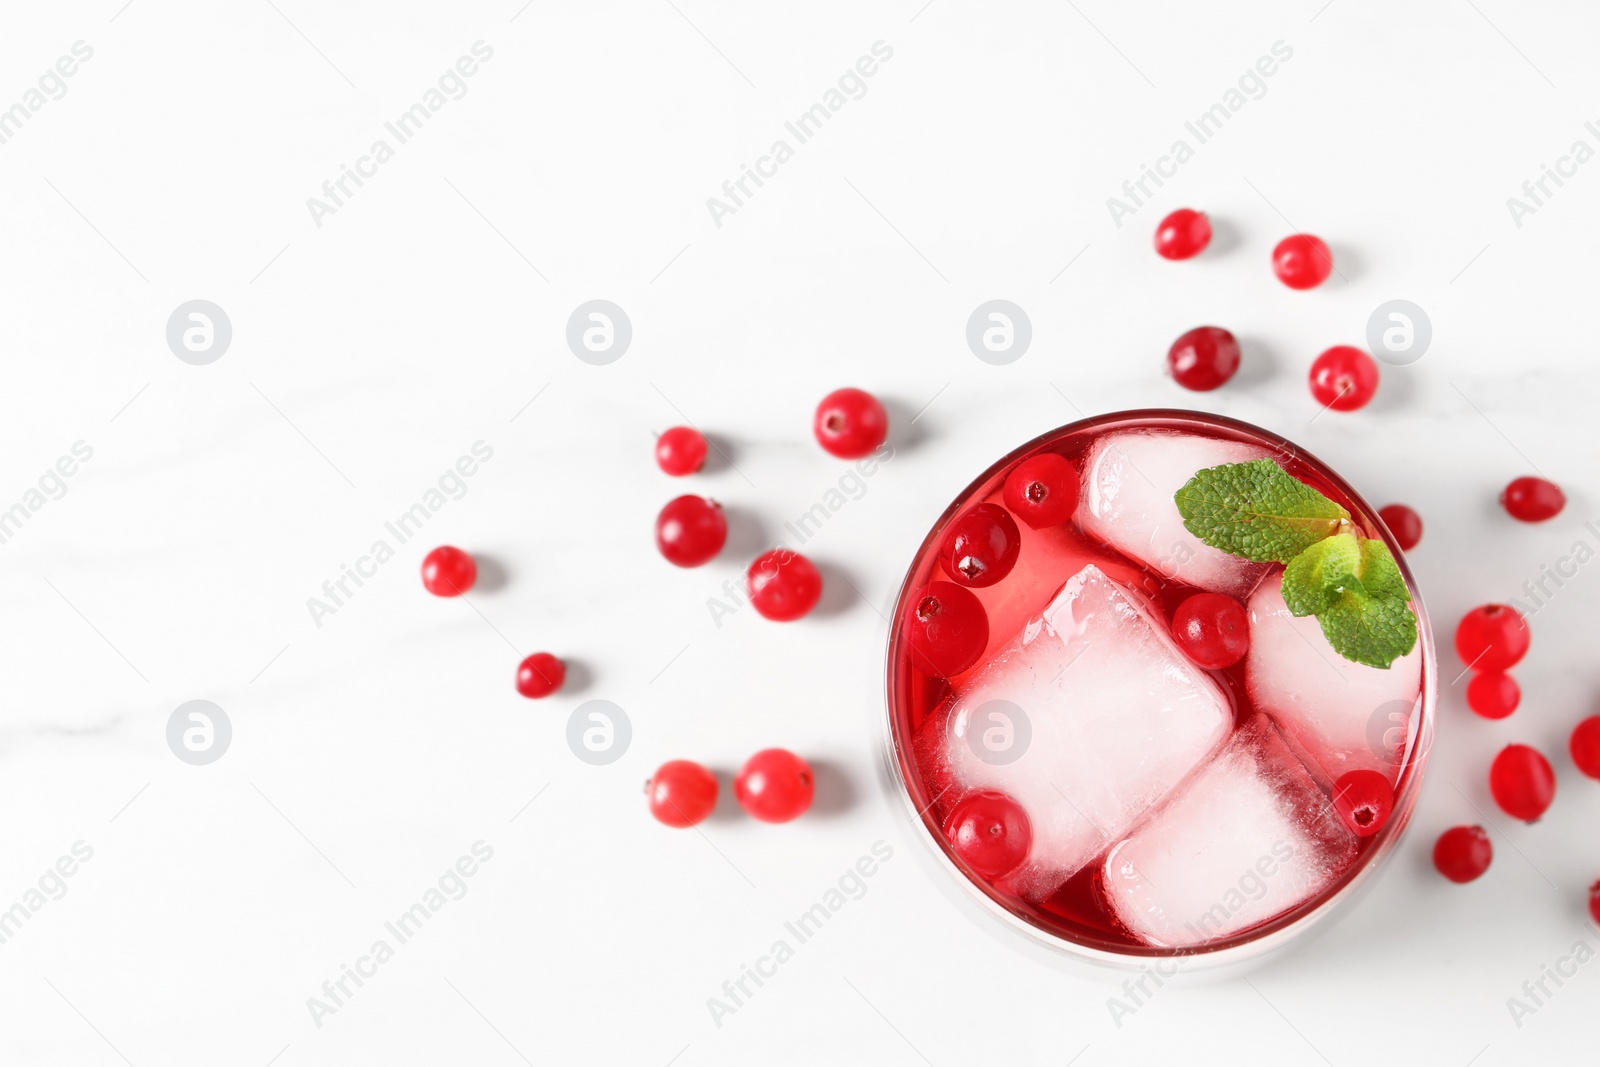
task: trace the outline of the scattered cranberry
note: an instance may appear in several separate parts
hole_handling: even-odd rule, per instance
[[[1524,618],[1515,609],[1507,605],[1489,604],[1474,609],[1462,618],[1455,633],[1455,648],[1464,663],[1481,671],[1504,671],[1518,663],[1528,651],[1531,635]]]
[[[727,533],[726,517],[717,502],[693,495],[683,495],[669,501],[659,514],[656,525],[656,541],[661,554],[670,562],[681,567],[700,566],[715,557],[725,544]]]
[[[1015,800],[999,791],[983,790],[964,796],[945,819],[944,832],[957,855],[980,876],[989,879],[998,877],[1016,868],[1027,856],[1031,842],[1031,825],[1025,812]]]
[[[1273,252],[1273,269],[1279,280],[1292,289],[1303,290],[1315,287],[1325,281],[1331,273],[1333,265],[1332,257],[1327,245],[1320,238],[1307,234],[1295,234],[1280,241]]]
[[[856,388],[844,388],[831,393],[823,399],[816,410],[814,421],[815,436],[824,449],[837,458],[858,459],[871,453],[887,439],[888,417],[882,404],[871,394]]]
[[[689,427],[673,427],[662,433],[656,443],[655,454],[658,465],[663,472],[676,477],[689,475],[701,470],[706,460],[708,446],[705,437],[696,430]]]
[[[752,563],[747,573],[747,586],[752,604],[763,617],[777,621],[793,621],[807,614],[821,598],[822,578],[816,567],[806,557],[785,549],[776,549],[763,554]]]
[[[992,503],[981,503],[960,514],[948,525],[938,556],[945,572],[957,584],[974,588],[991,586],[1005,578],[1016,564],[1020,550],[1020,535],[1017,525],[1005,508]]]
[[[1520,703],[1520,687],[1511,675],[1498,671],[1486,671],[1475,675],[1467,686],[1466,697],[1469,707],[1482,718],[1497,720],[1505,718],[1514,712]]]
[[[1560,513],[1564,507],[1566,499],[1561,489],[1553,483],[1541,478],[1526,476],[1515,479],[1509,483],[1501,495],[1502,506],[1513,518],[1530,523],[1546,521]]]
[[[1208,218],[1204,213],[1185,208],[1174,211],[1163,219],[1155,232],[1154,241],[1155,250],[1163,257],[1170,260],[1185,260],[1198,254],[1206,248],[1212,236],[1212,230]]]
[[[1035,530],[1064,523],[1071,518],[1077,506],[1081,480],[1076,469],[1068,460],[1054,453],[1042,453],[1020,462],[1008,475],[1003,487],[1003,499],[1010,512]]]
[[[1333,801],[1335,809],[1347,828],[1359,837],[1372,836],[1382,829],[1392,811],[1394,798],[1389,781],[1382,773],[1368,769],[1359,769],[1348,772],[1339,778],[1334,786]]]
[[[1590,915],[1593,922],[1600,925],[1600,879],[1590,887],[1588,905]]]
[[[1351,411],[1365,406],[1375,395],[1379,382],[1379,369],[1376,361],[1365,351],[1351,346],[1336,346],[1326,350],[1312,362],[1309,377],[1311,392],[1316,400],[1327,408],[1338,411]]]
[[[1569,746],[1573,762],[1583,774],[1591,778],[1600,779],[1600,715],[1588,717],[1578,724],[1571,736]]]
[[[1167,360],[1170,373],[1179,386],[1195,391],[1207,391],[1216,389],[1231,379],[1238,369],[1240,361],[1240,349],[1236,338],[1227,330],[1213,326],[1201,326],[1179,336],[1169,349]]]
[[[1493,848],[1487,833],[1479,826],[1457,826],[1446,831],[1439,837],[1433,852],[1433,860],[1436,867],[1445,877],[1456,883],[1468,883],[1480,877],[1489,867],[1493,858]]]
[[[1402,551],[1411,551],[1420,541],[1423,530],[1421,518],[1416,511],[1406,505],[1393,504],[1380,509],[1379,516],[1389,529]]]
[[[658,821],[670,827],[683,828],[695,825],[707,818],[714,809],[718,792],[718,784],[713,773],[700,764],[686,760],[672,760],[662,765],[646,783],[646,792],[651,813]]]
[[[464,551],[449,545],[439,547],[429,552],[422,563],[422,579],[426,590],[437,596],[452,597],[463,594],[473,587],[477,574],[477,568],[473,557]]]
[[[1249,625],[1245,610],[1238,600],[1224,594],[1206,592],[1193,595],[1181,603],[1174,615],[1172,633],[1179,646],[1192,661],[1203,668],[1217,670],[1233,666],[1243,658],[1249,647]]]
[[[910,603],[904,623],[909,644],[917,665],[934,676],[948,678],[960,674],[978,661],[987,645],[989,633],[987,615],[982,604],[974,594],[962,587],[949,582],[935,581],[925,586]]]
[[[784,749],[773,748],[759,751],[748,759],[736,778],[735,791],[739,803],[748,814],[764,822],[780,823],[789,821],[804,813],[812,803],[814,791],[813,773],[808,763],[800,757]]]
[[[518,692],[525,697],[535,699],[547,696],[559,690],[565,681],[566,670],[563,661],[549,653],[540,652],[528,656],[519,665],[516,684]]]
[[[1548,809],[1554,798],[1556,782],[1551,765],[1543,755],[1529,745],[1512,744],[1503,749],[1493,762],[1490,772],[1490,789],[1498,805],[1509,815],[1529,823],[1537,821]]]

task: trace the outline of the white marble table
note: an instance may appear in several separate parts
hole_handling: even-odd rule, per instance
[[[103,0],[11,10],[0,38],[0,178],[6,387],[0,401],[0,509],[24,507],[1,545],[0,907],[24,906],[0,949],[0,1061],[18,1064],[1019,1063],[1237,1062],[1569,1063],[1589,1047],[1600,964],[1587,963],[1520,1019],[1507,1006],[1578,944],[1600,948],[1581,890],[1600,875],[1600,792],[1563,755],[1569,725],[1598,709],[1593,627],[1600,576],[1583,565],[1537,610],[1522,711],[1500,724],[1476,720],[1447,683],[1434,762],[1408,839],[1377,888],[1326,935],[1243,981],[1164,990],[1119,1023],[1107,1007],[1116,987],[1072,974],[958,909],[895,821],[877,773],[884,612],[918,540],[955,491],[1002,451],[1084,412],[1194,404],[1282,432],[1332,463],[1378,503],[1410,502],[1428,524],[1412,562],[1443,631],[1472,604],[1516,596],[1581,542],[1598,549],[1593,305],[1600,165],[1562,163],[1594,115],[1596,13],[1577,3],[1142,5],[811,4],[772,11],[728,3],[361,5]],[[818,616],[787,627],[711,608],[749,559],[839,486],[846,469],[809,440],[811,406],[844,383],[891,401],[895,455],[809,536],[829,585]],[[668,832],[648,819],[638,785],[662,759],[696,758],[725,773],[769,744],[805,752],[820,768],[819,810],[781,828],[721,814],[697,832]],[[705,569],[676,572],[654,555],[650,523],[677,484],[651,466],[652,433],[691,420],[731,457],[694,482],[733,515],[730,549]],[[1433,346],[1360,413],[1316,415],[1304,368],[1328,344],[1361,343],[1371,310],[1398,297],[1427,310]],[[894,851],[854,899],[730,1017],[706,1006],[879,840]],[[1512,826],[1487,799],[1488,759],[1516,739],[1557,758],[1558,802],[1537,827]],[[1239,333],[1247,362],[1223,391],[1186,395],[1161,374],[1168,341],[1205,321]],[[1434,835],[1490,816],[1499,857],[1479,884],[1446,886],[1428,863]],[[1327,237],[1341,272],[1319,291],[1291,293],[1269,275],[1270,247],[1295,226]],[[975,359],[963,334],[973,308],[998,297],[1026,309],[1032,346],[1006,367]],[[616,702],[634,728],[622,759],[587,766],[564,743],[568,714],[589,698]],[[609,366],[580,362],[565,344],[568,315],[594,298],[626,309],[632,342]],[[191,699],[224,708],[233,736],[221,759],[195,767],[168,749],[168,718]],[[415,575],[426,549],[448,541],[492,561],[470,603],[426,597]],[[164,333],[175,308],[199,298],[226,311],[231,342],[206,366],[176,359]],[[1148,249],[1157,217],[1184,204],[1211,212],[1219,237],[1202,261],[1168,265]],[[1539,469],[1568,489],[1567,513],[1538,529],[1512,524],[1494,504],[1505,481]],[[516,661],[540,648],[575,664],[568,690],[536,705],[512,689]],[[1202,142],[1187,130],[1278,43],[1290,52]],[[1506,206],[1546,164],[1570,172],[1529,214]],[[444,880],[438,908],[400,939],[387,929]],[[423,529],[402,542],[387,526],[438,489]],[[1148,164],[1169,174],[1135,206],[1123,190]]]

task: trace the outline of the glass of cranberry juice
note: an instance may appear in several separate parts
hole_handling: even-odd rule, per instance
[[[1400,548],[1373,509],[1341,477],[1285,439],[1247,423],[1187,410],[1140,410],[1103,415],[1068,425],[1028,443],[990,467],[945,510],[919,549],[898,596],[888,644],[887,764],[913,823],[942,866],[990,912],[1036,940],[1090,962],[1127,967],[1180,956],[1186,969],[1254,961],[1314,928],[1365,884],[1403,832],[1415,802],[1432,735],[1437,666],[1425,611]],[[1280,592],[1281,565],[1254,563],[1209,547],[1185,529],[1172,496],[1198,470],[1265,457],[1347,510],[1357,535],[1387,543],[1410,593],[1419,636],[1412,650],[1383,670],[1344,658],[1328,643],[1315,616],[1291,616]],[[1350,773],[1362,771],[1393,804],[1359,835],[1333,800]]]

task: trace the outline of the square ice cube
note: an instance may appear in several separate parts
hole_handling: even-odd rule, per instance
[[[1042,900],[1123,834],[1225,740],[1233,722],[1230,699],[1209,675],[1193,666],[1140,597],[1108,578],[1097,566],[1087,564],[1068,580],[1055,599],[955,694],[945,713],[931,715],[918,742],[926,772],[952,804],[971,789],[999,789],[1025,809],[1033,831],[1029,856],[1007,879],[1012,889],[1030,900]]]
[[[1267,457],[1271,452],[1259,446],[1215,439],[1178,431],[1143,429],[1108,434],[1098,439],[1085,460],[1078,520],[1085,531],[1169,578],[1204,589],[1244,598],[1265,573],[1267,565],[1250,562],[1205,544],[1185,528],[1173,496],[1201,469]]]
[[[1275,573],[1259,584],[1247,605],[1251,640],[1245,663],[1248,690],[1256,707],[1268,713],[1307,762],[1330,784],[1351,769],[1371,769],[1386,774],[1393,783],[1419,721],[1415,710],[1421,687],[1421,643],[1384,670],[1345,659],[1330,646],[1316,618],[1291,616],[1282,596],[1279,576]]]
[[[1158,811],[1108,853],[1102,871],[1105,895],[1117,919],[1136,936],[1152,946],[1174,948],[1195,946],[1253,928],[1300,905],[1333,884],[1356,855],[1356,838],[1339,820],[1329,800],[1264,716],[1256,715],[1239,729],[1221,752]]]

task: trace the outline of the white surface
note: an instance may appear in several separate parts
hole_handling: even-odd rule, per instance
[[[1518,1027],[1506,1001],[1598,932],[1583,919],[1583,888],[1600,875],[1600,786],[1580,779],[1562,752],[1571,723],[1595,710],[1597,573],[1585,565],[1535,615],[1522,711],[1500,724],[1470,719],[1447,650],[1440,736],[1411,835],[1374,891],[1326,935],[1243,982],[1163,990],[1116,1025],[1109,984],[1067,974],[958,908],[898,832],[876,774],[884,610],[920,536],[958,489],[1002,451],[1088,411],[1193,404],[1257,422],[1306,445],[1379,502],[1408,501],[1428,523],[1413,562],[1442,635],[1470,605],[1513,596],[1596,532],[1594,303],[1600,171],[1587,163],[1518,228],[1505,200],[1591,133],[1600,14],[1578,3],[1011,4],[532,3],[337,5],[105,0],[9,10],[0,50],[7,103],[81,39],[95,54],[0,152],[6,364],[0,478],[8,504],[81,439],[94,456],[0,551],[3,612],[0,900],[17,900],[80,839],[94,854],[0,951],[0,1061],[33,1064],[246,1064],[666,1062],[1096,1063],[1231,1062],[1569,1063],[1589,1047],[1600,963],[1588,962]],[[672,833],[649,822],[638,786],[660,760],[690,756],[725,771],[773,743],[818,761],[824,809],[784,828],[731,818]],[[1428,309],[1434,348],[1359,413],[1315,415],[1304,370],[1324,346],[1361,342],[1372,309],[1400,296]],[[781,627],[740,609],[714,625],[706,600],[844,479],[842,502],[806,545],[830,583],[818,617]],[[455,900],[318,1029],[305,1004],[481,838],[495,850]],[[495,56],[319,230],[304,205],[481,38]],[[894,57],[720,229],[704,204],[881,39]],[[1121,230],[1105,205],[1281,39],[1294,56]],[[892,401],[896,458],[859,482],[809,440],[811,406],[847,382]],[[319,630],[305,606],[480,439],[494,457]],[[705,1005],[882,840],[893,857],[719,1029]],[[725,557],[700,571],[676,571],[654,556],[650,522],[665,499],[699,489],[726,502],[736,527]],[[1484,782],[1491,755],[1512,739],[1540,745],[1558,766],[1556,807],[1531,829],[1494,814]],[[1160,373],[1169,340],[1200,322],[1228,325],[1245,345],[1239,378],[1216,394],[1186,395]],[[465,604],[427,598],[415,575],[425,549],[446,540],[499,559],[508,580]],[[163,740],[172,709],[195,697],[223,705],[236,728],[228,754],[207,768],[180,763]],[[688,418],[716,434],[737,464],[684,484],[651,468],[652,433]],[[626,707],[635,737],[619,763],[589,767],[564,745],[567,714],[592,696]],[[597,296],[627,308],[635,340],[612,366],[581,364],[563,344],[567,315]],[[1034,344],[1010,367],[980,363],[964,343],[971,309],[998,296],[1028,309]],[[231,315],[233,347],[210,367],[179,363],[162,336],[173,308],[201,297]],[[1428,865],[1433,836],[1489,812],[1498,859],[1477,885],[1446,885]],[[1343,276],[1308,294],[1275,283],[1267,259],[1290,221],[1330,240]],[[1496,509],[1499,487],[1535,466],[1564,485],[1572,503],[1551,525],[1518,527]],[[1202,261],[1170,265],[1148,248],[1159,215],[1184,204],[1210,211],[1220,233]],[[582,664],[571,692],[531,705],[510,684],[519,655],[542,647]]]

